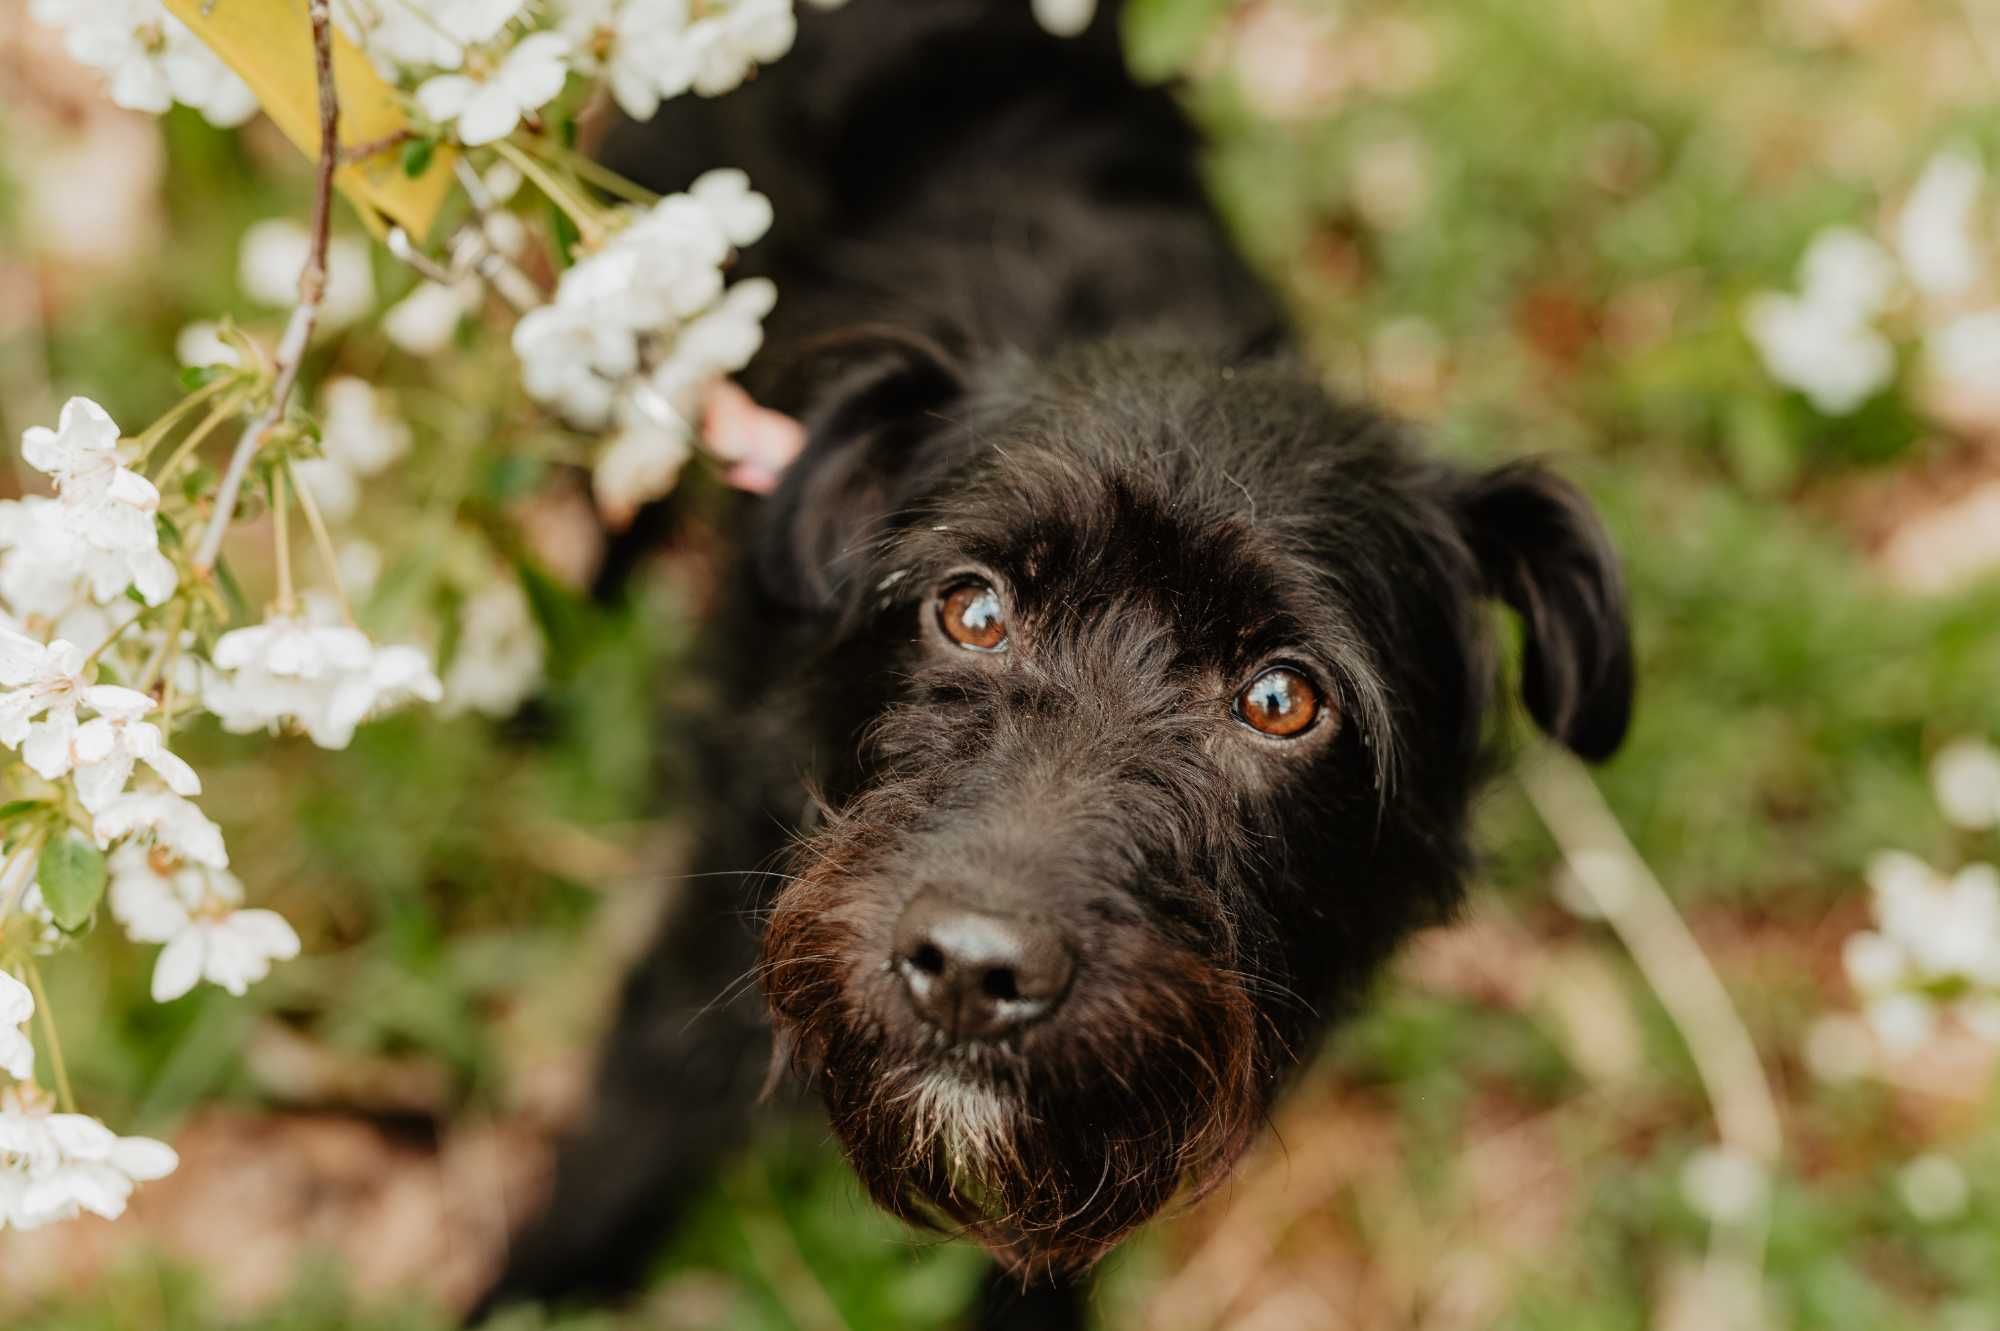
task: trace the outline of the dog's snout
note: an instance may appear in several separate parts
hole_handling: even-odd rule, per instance
[[[894,938],[894,966],[922,1019],[954,1041],[996,1038],[1049,1013],[1064,998],[1073,977],[1076,962],[1064,933],[1051,923],[975,910],[932,891],[915,897],[900,918]]]

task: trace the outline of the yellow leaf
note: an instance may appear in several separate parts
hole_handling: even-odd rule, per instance
[[[247,82],[272,120],[308,157],[318,160],[320,145],[317,85],[311,31],[304,0],[165,0],[166,8],[187,25]],[[385,216],[421,240],[427,236],[453,181],[451,149],[440,146],[424,172],[412,179],[403,170],[400,151],[393,149],[344,166],[336,174],[336,183],[372,229],[381,235]],[[364,54],[335,30],[332,55],[335,84],[340,102],[339,138],[344,149],[389,140],[410,127],[395,89],[382,79]]]

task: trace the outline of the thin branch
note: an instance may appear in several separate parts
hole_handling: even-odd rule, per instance
[[[215,566],[247,469],[269,431],[282,419],[317,320],[326,285],[334,173],[340,157],[338,137],[339,106],[332,70],[329,0],[309,0],[308,14],[312,29],[319,102],[321,136],[308,254],[300,279],[300,300],[287,323],[275,355],[277,373],[269,405],[247,427],[230,460],[192,566],[195,577],[206,578]]]
[[[1783,1151],[1783,1129],[1776,1102],[1753,1041],[1728,992],[1699,943],[1609,809],[1593,781],[1572,757],[1546,750],[1523,762],[1519,775],[1531,803],[1555,839],[1571,871],[1635,961],[1683,1039],[1708,1098],[1722,1145],[1768,1173]],[[1739,1219],[1713,1222],[1705,1274],[1712,1303],[1724,1325],[1740,1329],[1760,1325],[1761,1277],[1769,1216],[1767,1201]]]
[[[412,129],[405,127],[384,136],[358,144],[349,145],[341,150],[340,157],[344,163],[357,163],[390,152],[413,140],[417,136]]]

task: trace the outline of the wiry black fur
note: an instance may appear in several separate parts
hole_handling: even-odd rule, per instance
[[[1106,21],[1073,44],[1037,32],[1023,0],[858,0],[845,12],[805,18],[799,49],[742,95],[685,109],[616,146],[623,165],[669,188],[713,160],[744,162],[777,202],[778,231],[745,262],[778,278],[783,301],[752,386],[809,423],[808,452],[749,521],[736,618],[717,634],[707,846],[676,917],[628,987],[592,1120],[564,1157],[551,1210],[518,1247],[501,1296],[609,1292],[634,1280],[655,1239],[742,1124],[766,1012],[752,995],[688,1020],[756,963],[781,1056],[818,1089],[863,1184],[892,1213],[974,1237],[1030,1282],[1080,1271],[1180,1192],[1213,1184],[1252,1137],[1287,1069],[1411,929],[1449,916],[1467,866],[1466,823],[1487,733],[1490,600],[1511,605],[1525,624],[1524,694],[1537,723],[1589,758],[1615,750],[1630,707],[1631,667],[1618,569],[1594,520],[1571,487],[1531,465],[1474,475],[1422,455],[1402,428],[1329,396],[1276,346],[1282,321],[1233,254],[1198,185],[1193,137],[1165,97],[1126,80]],[[922,889],[1060,925],[1081,961],[1063,1006],[1005,1040],[945,1049],[915,1015],[890,968],[890,935],[903,905]],[[1254,733],[1231,710],[1240,685],[1276,662],[1305,673],[1330,704],[1319,725],[1290,741]],[[1008,605],[1010,649],[997,657],[965,653],[937,630],[936,597],[967,573],[989,579]],[[738,917],[752,906],[766,919],[759,957]]]

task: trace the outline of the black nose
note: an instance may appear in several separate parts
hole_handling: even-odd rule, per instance
[[[922,1019],[956,1041],[998,1037],[1046,1014],[1061,1001],[1072,979],[1075,961],[1063,933],[1051,924],[974,910],[928,891],[913,899],[900,918],[894,939],[895,967]]]

